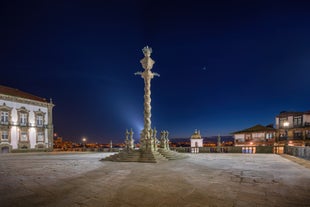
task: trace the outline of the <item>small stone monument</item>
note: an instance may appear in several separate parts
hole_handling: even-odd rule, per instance
[[[217,152],[221,152],[221,137],[222,136],[218,135],[217,140]]]
[[[129,141],[129,148],[130,150],[134,150],[134,141],[133,137],[134,131],[133,133],[132,128],[129,133],[130,136]]]
[[[169,136],[169,132],[164,130],[165,131],[161,131],[160,146],[162,148],[166,150],[169,150],[170,149],[169,145],[169,141],[168,136]]]

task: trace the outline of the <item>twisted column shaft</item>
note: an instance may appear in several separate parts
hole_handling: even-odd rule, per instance
[[[135,75],[141,75],[141,76],[144,80],[144,128],[142,133],[141,134],[141,148],[145,150],[151,149],[153,151],[154,145],[153,147],[152,141],[154,141],[151,134],[150,135],[151,127],[151,79],[155,76],[159,76],[159,74],[155,73],[154,74],[151,70],[153,66],[154,62],[150,56],[152,52],[152,49],[147,46],[145,47],[144,47],[142,51],[143,51],[145,57],[140,61],[144,70],[143,72],[136,72]]]

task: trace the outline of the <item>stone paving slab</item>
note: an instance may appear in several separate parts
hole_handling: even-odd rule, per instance
[[[74,207],[94,207],[98,206],[111,207],[118,206],[127,207],[145,207],[184,206],[193,207],[197,206],[210,207],[217,206],[221,207],[268,206],[290,207],[295,206],[310,206],[310,169],[290,160],[274,154],[190,154],[188,159],[162,162],[153,164],[149,163],[106,162],[98,161],[103,157],[111,155],[110,153],[28,153],[26,154],[6,154],[0,155],[0,206],[38,206],[59,207],[63,206]]]
[[[310,169],[310,160],[307,160],[302,158],[296,157],[289,155],[285,154],[281,154],[281,156],[292,161],[301,165],[305,167]]]

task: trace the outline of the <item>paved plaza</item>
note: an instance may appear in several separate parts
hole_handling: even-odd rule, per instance
[[[164,161],[156,164],[100,161],[100,159],[111,154],[104,153],[24,153],[22,154],[0,154],[0,206],[21,206],[94,207],[101,206],[108,207],[112,206],[123,207],[173,206],[177,207],[182,206],[192,207],[201,206],[205,207],[212,206],[234,207],[241,206],[277,206],[281,207],[304,206],[310,206],[310,170],[307,166],[299,164],[279,155],[271,154],[190,154],[188,160]]]

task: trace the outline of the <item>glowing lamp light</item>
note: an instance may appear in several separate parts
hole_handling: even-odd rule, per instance
[[[289,126],[289,122],[284,122],[283,125],[284,127],[288,127]]]

